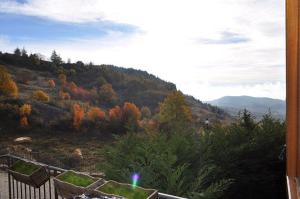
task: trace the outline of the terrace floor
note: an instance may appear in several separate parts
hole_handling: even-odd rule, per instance
[[[28,198],[28,199],[35,195],[34,192],[35,191],[36,192],[36,196],[41,195],[39,198],[43,199],[50,198],[49,188],[50,186],[51,188],[51,195],[53,199],[54,193],[54,188],[53,181],[52,179],[50,180],[51,184],[49,187],[49,181],[45,184],[45,187],[48,187],[46,188],[44,190],[42,185],[41,189],[36,189],[32,187],[27,186],[23,184],[19,183],[20,184],[18,185],[23,187],[22,195],[20,190],[18,190],[18,195],[16,189],[14,190],[13,199],[19,199]],[[8,178],[8,173],[7,173],[4,171],[0,170],[0,199],[9,199],[9,195]],[[16,186],[17,181],[13,181],[14,185]],[[26,193],[25,191],[26,188]]]
[[[0,199],[4,199],[9,198],[8,189],[8,177],[6,172],[0,170]]]

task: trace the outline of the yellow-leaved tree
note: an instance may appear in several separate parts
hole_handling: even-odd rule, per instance
[[[36,101],[48,102],[50,101],[50,97],[43,91],[40,90],[36,91],[33,93],[33,99],[38,100]]]
[[[20,115],[23,116],[29,116],[31,113],[32,109],[30,104],[25,104],[21,106],[19,112],[20,110]]]
[[[6,96],[15,98],[18,97],[18,88],[15,82],[11,77],[11,76],[4,67],[0,66],[0,93],[1,93]]]
[[[192,114],[190,108],[186,103],[184,95],[179,91],[175,91],[168,95],[165,99],[160,105],[159,120],[161,124],[165,125],[170,129],[174,130],[175,129],[177,130],[185,128],[192,120]]]

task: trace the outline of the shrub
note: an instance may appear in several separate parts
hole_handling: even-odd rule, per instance
[[[50,97],[43,91],[40,90],[36,91],[33,93],[33,99],[38,100],[36,101],[48,102],[50,101]]]

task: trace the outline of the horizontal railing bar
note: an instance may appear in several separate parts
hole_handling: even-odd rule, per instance
[[[10,154],[6,154],[4,155],[0,155],[0,159],[3,158],[8,158],[8,157],[20,160],[22,160],[36,164],[43,166],[44,166],[50,170],[52,170],[62,172],[66,171],[68,170],[57,167],[49,165],[34,161],[26,159],[26,158],[19,157],[15,155]],[[186,198],[176,196],[163,193],[158,193],[159,198],[170,199],[188,199]]]
[[[68,170],[57,167],[49,165],[34,161],[30,160],[20,157],[10,154],[4,154],[6,155],[1,155],[0,158],[5,158],[10,157],[16,159],[22,160],[36,164],[47,167],[49,169],[58,171],[63,172]]]
[[[166,199],[188,199],[186,198],[176,196],[163,193],[158,193],[158,196]]]

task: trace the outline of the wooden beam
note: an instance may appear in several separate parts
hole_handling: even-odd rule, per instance
[[[299,170],[300,162],[300,148],[298,145],[300,144],[299,127],[299,120],[300,116],[299,107],[299,81],[300,77],[299,72],[299,36],[299,0],[286,0],[286,62],[287,96],[287,135],[286,139],[287,145],[287,175],[290,177],[295,177],[300,176],[300,168]]]

